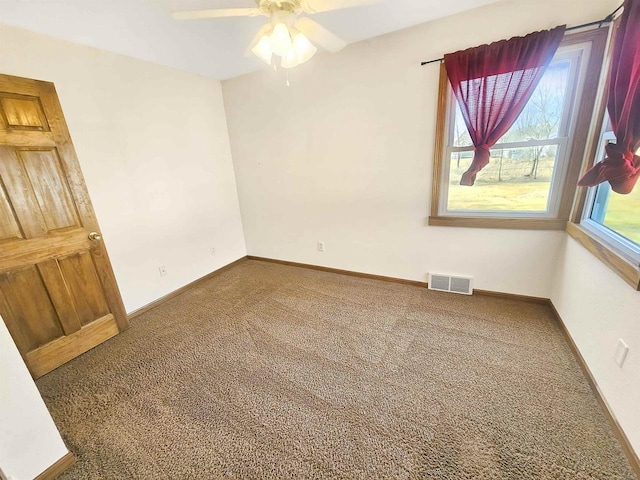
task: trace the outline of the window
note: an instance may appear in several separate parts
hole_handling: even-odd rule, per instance
[[[607,242],[618,248],[624,256],[640,265],[640,189],[636,188],[633,192],[627,195],[621,195],[612,191],[609,183],[605,182],[589,190],[582,220],[583,224]],[[610,141],[615,142],[615,137],[607,116],[600,139],[596,157],[596,161],[605,157],[604,147]]]
[[[640,187],[636,186],[632,192],[626,195],[621,195],[612,191],[608,181],[591,188],[581,188],[576,196],[574,210],[566,229],[569,234],[635,289],[640,291]],[[595,131],[591,137],[590,150],[585,160],[588,167],[604,159],[606,144],[615,140],[606,106],[608,94],[604,91],[601,96]],[[616,45],[612,42],[608,56],[611,60]],[[612,30],[616,31],[620,24],[620,17],[614,23]]]
[[[588,81],[591,77],[599,78],[606,37],[606,29],[566,36],[524,110],[511,128],[491,150],[491,162],[478,175],[474,186],[459,186],[461,176],[471,164],[474,149],[461,113],[447,80],[444,67],[441,72],[438,138],[434,168],[434,187],[430,225],[512,228],[564,229],[569,216],[576,183],[585,149],[585,142],[593,109],[597,81]]]
[[[640,190],[636,189],[629,195],[620,195],[612,191],[608,183],[604,183],[593,190],[593,199],[591,203],[590,216],[585,220],[593,222],[606,233],[614,237],[616,241],[627,245],[629,256],[640,260]]]
[[[636,289],[640,290],[640,188],[636,187],[629,195],[621,195],[613,192],[607,181],[595,187],[589,188],[584,195],[583,208],[578,210],[575,224],[569,224],[567,228],[568,233],[582,244],[611,268]],[[605,112],[600,135],[591,164],[604,158],[606,143],[616,140],[607,115]]]

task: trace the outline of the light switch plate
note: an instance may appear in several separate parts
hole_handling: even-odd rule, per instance
[[[615,360],[619,367],[623,366],[629,351],[629,346],[621,339],[619,339],[615,355]]]

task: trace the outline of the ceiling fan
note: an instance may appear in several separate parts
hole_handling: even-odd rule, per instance
[[[330,52],[335,53],[346,47],[347,43],[339,37],[308,17],[300,17],[302,13],[311,14],[377,3],[382,0],[255,0],[257,7],[195,10],[173,12],[172,16],[179,20],[184,20],[263,15],[270,18],[270,22],[260,29],[247,49],[246,54],[252,53],[271,66],[274,56],[281,56],[281,67],[292,68],[311,59],[317,51],[315,44]]]

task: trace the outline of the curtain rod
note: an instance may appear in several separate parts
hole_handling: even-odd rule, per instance
[[[615,14],[623,7],[623,3],[619,7],[606,17],[604,19],[579,25],[567,28],[565,31],[570,31],[579,29],[591,26],[598,25],[600,29],[604,23],[610,23],[614,20]],[[439,58],[429,61],[421,62],[421,66],[433,63],[440,62],[444,60],[444,58]]]

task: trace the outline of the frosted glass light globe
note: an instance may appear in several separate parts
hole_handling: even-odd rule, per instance
[[[293,42],[293,49],[295,50],[298,62],[298,64],[302,64],[311,59],[316,53],[317,49],[302,32],[298,32],[294,35]]]
[[[274,29],[269,38],[269,40],[272,52],[280,56],[284,56],[288,53],[292,46],[292,40],[291,36],[287,27],[284,23],[279,23],[275,25]]]
[[[269,36],[264,35],[256,46],[252,50],[253,53],[267,64],[271,65],[273,53],[271,48]]]
[[[292,68],[298,66],[300,62],[299,61],[296,52],[295,48],[292,46],[285,56],[282,57],[282,61],[281,66],[284,68]]]

